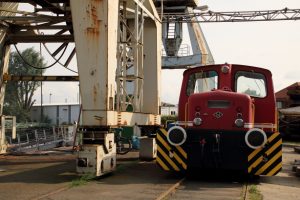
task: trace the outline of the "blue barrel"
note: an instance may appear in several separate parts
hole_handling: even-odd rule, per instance
[[[132,148],[134,149],[138,149],[136,150],[140,149],[140,138],[137,136],[132,136]]]

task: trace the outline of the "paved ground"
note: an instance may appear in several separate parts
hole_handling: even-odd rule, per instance
[[[42,195],[61,188],[67,186],[71,180],[76,177],[75,170],[75,157],[71,155],[61,155],[57,156],[14,156],[4,157],[0,158],[0,167],[6,171],[0,173],[0,199],[7,200],[22,199],[24,200],[29,199],[33,199]]]
[[[78,178],[75,172],[75,156],[70,154],[64,155],[49,155],[33,156],[4,156],[0,157],[0,165],[3,170],[0,174],[0,199],[7,200],[20,199],[24,200],[31,199],[70,199],[74,200],[79,199],[122,199],[126,198],[131,199],[154,199],[183,177],[169,175],[160,170],[154,162],[142,162],[138,161],[138,153],[132,153],[130,159],[125,156],[119,160],[118,170],[112,174],[98,179],[87,184],[76,187],[71,187],[72,181]]]
[[[154,162],[142,162],[137,159],[138,155],[136,152],[124,157],[119,158],[118,170],[112,174],[95,180],[87,184],[76,187],[70,187],[73,180],[78,178],[75,172],[75,156],[71,154],[45,155],[37,156],[0,156],[0,168],[4,170],[0,174],[0,200],[8,200],[20,199],[24,200],[31,199],[56,200],[109,199],[155,199],[162,196],[164,192],[171,188],[183,178],[183,177],[166,173],[159,169]],[[242,199],[243,182],[233,179],[207,179],[190,177],[182,181],[176,192],[171,195],[167,196],[167,199],[208,199],[223,200]],[[284,148],[284,170],[276,177],[265,177],[261,178],[259,188],[262,192],[265,200],[272,199],[280,199],[289,200],[300,199],[298,195],[299,191],[300,182],[299,178],[294,177],[292,173],[290,164],[298,156],[293,152],[292,148]]]
[[[300,200],[300,177],[295,177],[295,174],[291,171],[292,167],[292,163],[293,163],[295,159],[300,160],[300,154],[295,153],[292,147],[285,147],[283,150],[283,169],[277,176],[273,177],[261,177],[260,180],[259,190],[263,193],[264,200]]]
[[[185,180],[174,194],[168,197],[170,198],[167,199],[178,200],[188,200],[192,199],[207,200],[241,200],[243,195],[243,184],[238,182],[224,181],[216,180],[218,181],[209,181],[189,180]]]

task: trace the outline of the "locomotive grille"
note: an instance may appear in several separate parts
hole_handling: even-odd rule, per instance
[[[231,101],[221,100],[209,100],[208,103],[208,108],[229,108],[231,103],[229,102]]]

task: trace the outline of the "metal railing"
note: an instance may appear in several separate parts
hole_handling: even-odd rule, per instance
[[[183,56],[187,56],[191,55],[190,46],[187,44],[182,44],[179,49],[178,51],[178,55],[179,57]],[[166,52],[165,49],[162,49],[162,56],[166,56]]]
[[[17,130],[17,135],[16,139],[12,139],[12,137],[8,136],[6,136],[6,140],[8,144],[8,150],[11,152],[16,152],[36,150],[47,150],[56,147],[68,145],[73,143],[73,134],[69,132],[67,128],[64,126],[60,127],[56,127],[32,129],[21,129]]]

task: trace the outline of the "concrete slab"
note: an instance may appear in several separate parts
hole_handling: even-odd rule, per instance
[[[295,176],[295,174],[292,170],[293,162],[294,164],[295,159],[299,160],[300,158],[300,154],[295,153],[293,149],[293,148],[288,147],[284,147],[283,150],[283,170],[277,175],[273,177],[261,177],[260,180],[260,184],[258,188],[262,193],[263,195],[263,199],[266,200],[300,200],[300,183],[299,178]]]
[[[0,167],[7,170],[0,173],[0,200],[9,199],[20,199],[25,200],[29,199],[58,200],[73,199],[71,200],[94,199],[156,199],[171,188],[182,179],[182,176],[167,173],[158,168],[154,161],[144,162],[138,160],[139,152],[129,152],[131,153],[118,158],[118,164],[117,171],[112,174],[94,180],[85,184],[84,183],[77,187],[72,187],[72,181],[78,179],[75,170],[75,156],[69,153],[49,155],[29,156],[0,156]],[[216,200],[233,199],[241,199],[243,188],[243,181],[212,179],[209,175],[207,179],[203,179],[186,178],[179,186],[173,195],[167,197],[167,199],[212,199]],[[295,159],[300,160],[300,154],[296,154],[292,148],[284,148],[284,169],[277,177],[261,177],[258,189],[263,193],[264,200],[273,199],[282,199],[289,200],[300,199],[299,192],[299,178],[290,170]]]
[[[117,171],[112,174],[105,177],[100,178],[82,186],[71,188],[63,193],[59,193],[43,198],[45,200],[55,199],[56,200],[63,200],[67,199],[78,200],[86,199],[88,193],[88,199],[112,199],[116,200],[121,199],[129,199],[133,200],[138,199],[147,199],[151,200],[155,199],[162,193],[170,187],[180,179],[181,177],[173,176],[160,170],[154,162],[140,162],[136,160],[127,162],[123,161],[121,165],[119,165]]]
[[[33,157],[29,156],[6,156],[0,160],[0,166],[5,167],[6,171],[0,173],[0,199],[24,199],[22,200],[30,199],[34,199],[42,195],[59,189],[64,187],[69,186],[71,180],[77,177],[75,170],[75,157],[72,155],[64,155],[60,156],[37,156]]]
[[[293,172],[297,172],[298,167],[300,167],[300,160],[295,160],[293,164],[292,169]]]
[[[171,175],[162,171],[153,161],[147,162],[141,162],[138,160],[139,152],[133,152],[118,158],[118,163],[117,171],[110,175],[96,179],[86,185],[82,185],[78,187],[72,187],[72,181],[78,179],[75,169],[75,155],[67,154],[60,155],[54,154],[34,156],[5,156],[0,159],[0,166],[6,167],[7,171],[0,173],[0,199],[21,199],[25,200],[30,199],[58,199],[56,200],[65,199],[86,199],[88,193],[88,199],[155,199],[162,192],[172,186],[180,177]]]
[[[185,181],[174,194],[169,197],[169,199],[176,200],[188,200],[192,199],[205,200],[238,200],[242,199],[241,197],[243,190],[243,185],[242,183],[234,182],[226,182],[216,181],[212,182],[208,181]]]

